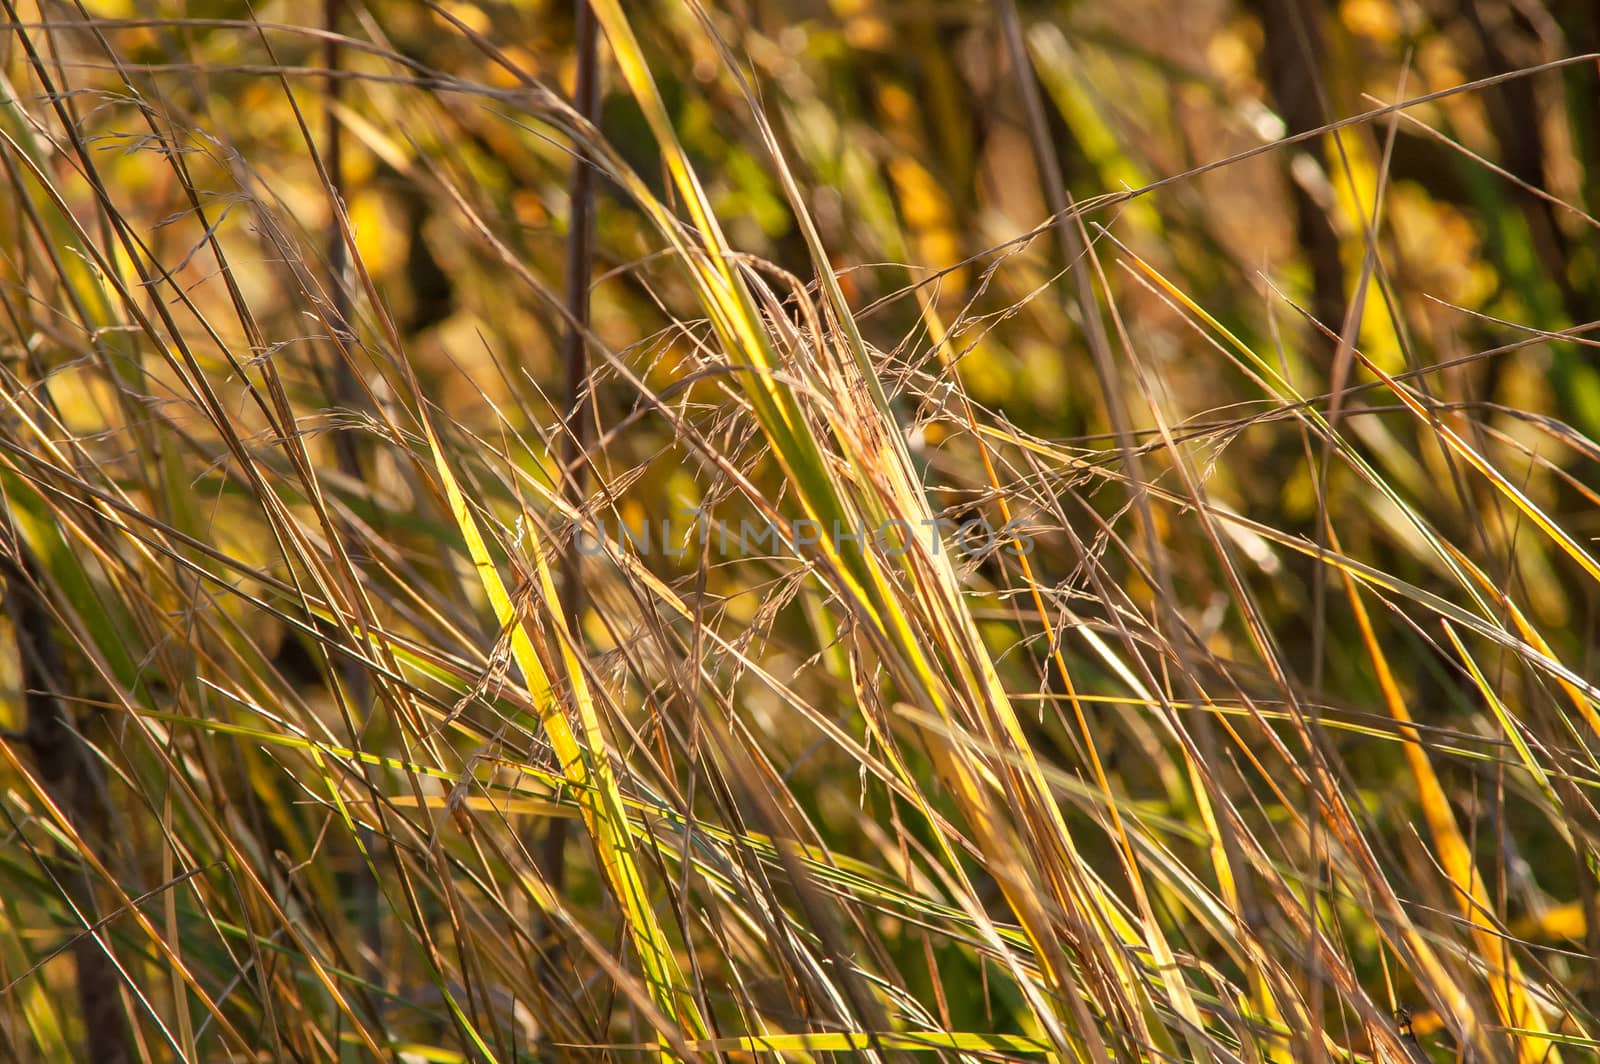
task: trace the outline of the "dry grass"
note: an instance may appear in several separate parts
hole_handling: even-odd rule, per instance
[[[1600,134],[1591,121],[1598,44],[1581,10],[1474,2],[1461,20],[1379,2],[1274,7],[834,4],[835,13],[592,0],[592,34],[542,3],[91,5],[1,0],[0,179],[0,487],[8,636],[0,862],[0,1057],[23,1060],[485,1060],[869,1056],[1110,1061],[1583,1061],[1600,1048],[1596,635],[1600,380],[1591,363]]]

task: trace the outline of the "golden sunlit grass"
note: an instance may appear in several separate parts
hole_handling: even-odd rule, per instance
[[[1438,26],[1388,2],[1233,9],[836,3],[826,15],[775,5],[522,4],[0,5],[0,158],[10,210],[0,215],[0,490],[9,654],[0,760],[0,1057],[23,1060],[484,1060],[905,1057],[1095,1061],[1583,1061],[1600,1047],[1595,640],[1599,379],[1592,365],[1596,57],[1581,15],[1533,29],[1507,4]]]

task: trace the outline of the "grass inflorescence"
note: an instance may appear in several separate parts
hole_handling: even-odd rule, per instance
[[[1600,377],[1594,365],[1600,41],[1582,5],[1341,3],[651,4],[399,0],[198,4],[0,2],[0,571],[5,607],[0,761],[0,1057],[25,1061],[783,1059],[1581,1062],[1600,1050],[1600,850],[1597,649]]]

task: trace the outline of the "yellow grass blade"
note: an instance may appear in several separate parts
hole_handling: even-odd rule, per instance
[[[1375,633],[1353,577],[1342,572],[1347,593],[1389,711],[1407,739],[1404,747],[1423,812],[1443,869],[1455,889],[1459,906],[1483,958],[1497,961],[1486,977],[1504,1026],[1536,1028],[1548,1034],[1543,1018],[1526,989],[1526,981],[1506,942],[1484,916],[1491,911],[1484,884],[1419,735],[1409,726],[1412,720]],[[1438,961],[1432,948],[1406,923],[1407,944],[1428,967],[1438,989],[1466,1030],[1475,1031],[1477,1022],[1468,1005],[1468,998]],[[1527,1064],[1537,1061],[1560,1061],[1559,1049],[1546,1038],[1523,1041],[1517,1058]]]
[[[682,977],[670,943],[656,920],[635,856],[631,836],[603,737],[561,621],[556,621],[569,667],[574,703],[585,734],[582,744],[573,732],[564,708],[557,699],[527,629],[532,619],[520,613],[506,589],[425,411],[423,421],[437,472],[481,582],[502,628],[510,632],[512,651],[565,777],[572,783],[582,803],[584,821],[594,843],[608,885],[625,913],[625,926],[639,958],[651,997],[664,1017],[674,1018],[691,1037],[701,1037],[705,1025]],[[536,553],[539,577],[550,603],[558,601],[541,556]],[[663,1046],[678,1040],[678,1030],[658,1031]]]

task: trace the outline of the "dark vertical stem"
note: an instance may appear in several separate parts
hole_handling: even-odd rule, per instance
[[[1261,21],[1263,40],[1261,63],[1271,99],[1289,135],[1304,135],[1330,122],[1323,78],[1325,43],[1322,0],[1254,0],[1250,5]],[[1296,240],[1312,275],[1311,314],[1320,324],[1349,338],[1360,314],[1360,302],[1347,299],[1339,236],[1329,208],[1286,166],[1287,185],[1294,214]],[[1327,566],[1313,567],[1310,652],[1312,692],[1322,691],[1326,636]],[[1307,934],[1304,965],[1311,1016],[1320,1018],[1325,990],[1325,963],[1314,919]],[[1308,908],[1314,912],[1323,888],[1324,865],[1318,856],[1324,827],[1321,815],[1310,815],[1310,855],[1318,875],[1307,880],[1312,888]],[[1336,405],[1329,417],[1335,424],[1347,366],[1342,364],[1339,342],[1323,346]],[[1296,146],[1326,175],[1331,167],[1324,137],[1312,137]],[[1318,493],[1316,544],[1325,548],[1330,528],[1325,490]],[[1327,1059],[1318,1021],[1301,1044],[1315,1062]],[[1331,440],[1324,442],[1322,468],[1325,485]],[[1308,344],[1322,344],[1318,329],[1307,330]]]
[[[1299,135],[1321,127],[1329,121],[1322,86],[1323,28],[1315,0],[1254,0],[1252,6],[1261,21],[1263,42],[1261,62],[1270,97],[1289,134]],[[1325,204],[1321,204],[1286,165],[1285,174],[1295,219],[1296,240],[1312,274],[1312,316],[1327,328],[1345,336],[1358,325],[1360,307],[1347,302],[1339,236]],[[1311,691],[1322,691],[1325,664],[1327,568],[1319,564],[1313,569],[1310,643]],[[1335,428],[1348,364],[1348,351],[1324,342],[1315,327],[1307,332],[1307,342],[1325,353],[1335,399],[1329,422]],[[1313,137],[1295,148],[1326,174],[1330,161],[1322,137]],[[1318,493],[1317,544],[1326,546],[1328,522],[1325,491]],[[1325,479],[1330,445],[1324,444],[1322,470]]]
[[[575,506],[581,506],[587,493],[589,466],[587,451],[595,419],[592,397],[585,411],[585,392],[590,380],[586,341],[590,315],[590,281],[593,266],[594,170],[581,142],[575,140],[566,267],[566,306],[568,318],[564,340],[565,384],[565,431],[561,434],[559,451],[567,493]],[[598,25],[587,0],[576,0],[574,9],[576,68],[574,108],[590,125],[599,125]],[[574,637],[578,637],[583,609],[582,554],[575,548],[569,552],[562,585],[562,609]],[[554,889],[560,891],[564,877],[567,821],[553,817],[548,829],[543,854],[544,873]]]
[[[1289,134],[1303,134],[1327,123],[1321,85],[1323,34],[1319,11],[1305,0],[1256,0],[1252,5],[1261,22],[1263,37],[1262,57],[1263,73],[1273,103]],[[1287,180],[1295,219],[1296,240],[1312,274],[1312,314],[1329,329],[1339,329],[1346,312],[1345,284],[1338,236],[1326,208],[1290,173]],[[1308,155],[1324,173],[1329,169],[1322,138],[1316,136],[1293,149]]]
[[[338,30],[339,16],[344,0],[324,0],[324,25],[330,36],[324,41],[324,64],[326,68],[323,160],[333,196],[340,202],[334,203],[326,250],[337,351],[347,344],[352,334],[349,320],[351,307],[346,282],[348,259],[346,244],[338,216],[345,194],[343,173],[341,128],[336,109],[340,96],[342,80],[339,76],[340,50],[334,35]],[[333,362],[333,400],[341,407],[351,407],[357,399],[357,389],[347,357],[341,354]],[[346,477],[361,479],[361,465],[353,435],[345,430],[333,434],[338,468]]]
[[[22,740],[30,749],[41,784],[66,815],[85,846],[102,846],[111,832],[105,773],[98,759],[90,755],[62,696],[66,674],[64,658],[49,609],[45,605],[37,581],[37,564],[16,539],[0,562],[5,581],[4,605],[10,617],[19,657],[26,717]],[[73,947],[78,995],[84,1024],[86,1059],[102,1064],[125,1064],[133,1059],[129,1028],[121,997],[122,979],[103,942],[107,930],[79,933]],[[87,864],[79,869],[68,869],[59,881],[88,928],[101,917]]]
[[[347,348],[355,336],[350,323],[351,303],[346,283],[349,260],[340,216],[345,200],[341,123],[336,112],[342,81],[338,74],[341,55],[336,36],[344,0],[324,0],[324,27],[329,35],[324,42],[325,86],[323,162],[333,202],[326,250],[335,335],[332,398],[335,406],[349,411],[358,403],[358,389]],[[380,968],[383,951],[380,889],[370,869],[357,869],[355,884],[363,942]],[[352,658],[342,658],[337,670],[347,696],[365,713],[371,700],[371,683],[361,664]],[[340,472],[354,483],[364,479],[354,431],[343,428],[333,434],[336,464]],[[380,841],[376,834],[363,828],[362,844],[370,859]],[[353,564],[360,555],[357,537],[349,536],[346,547]],[[363,764],[370,785],[377,786],[372,765]]]

